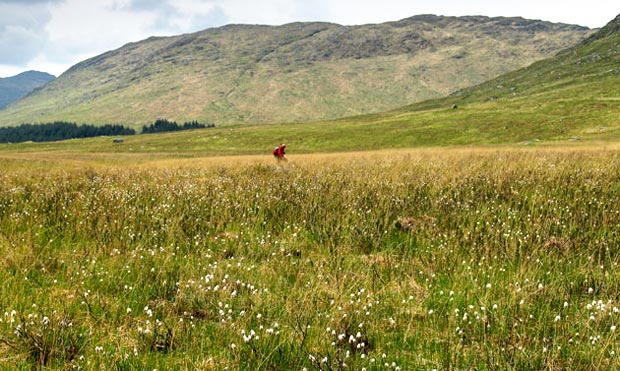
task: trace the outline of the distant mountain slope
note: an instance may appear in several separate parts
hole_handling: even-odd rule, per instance
[[[529,66],[505,74],[480,84],[459,90],[445,97],[412,104],[396,111],[424,110],[455,104],[466,104],[495,103],[508,106],[511,102],[534,99],[541,103],[546,100],[574,98],[579,99],[589,97],[593,99],[604,99],[606,95],[611,99],[620,94],[620,83],[617,87],[613,82],[620,79],[620,15],[604,27],[573,47],[565,49],[554,56],[534,63]]]
[[[388,110],[413,102],[441,96],[478,83],[552,55],[588,37],[593,31],[583,27],[514,18],[462,17],[444,17],[428,15],[414,17],[391,23],[357,26],[343,26],[326,23],[296,23],[280,26],[231,25],[176,37],[154,38],[130,44],[77,64],[53,82],[26,99],[0,112],[0,124],[17,124],[22,122],[64,120],[93,123],[122,123],[140,125],[160,117],[180,121],[197,119],[214,123],[306,121]]]
[[[35,89],[42,86],[55,79],[55,76],[42,72],[32,71],[29,71],[7,78],[0,78],[0,109],[1,109],[13,102],[18,100],[34,90]]]
[[[539,141],[620,140],[620,15],[602,29],[577,45],[549,58],[475,86],[458,91],[447,97],[417,103],[389,112],[343,119],[338,121],[339,125],[356,124],[359,129],[372,132],[372,127],[377,126],[387,132],[399,133],[398,142],[400,146],[444,144],[509,143],[521,142],[535,145]]]
[[[607,80],[616,80],[620,75],[620,15],[604,27],[576,46],[567,49],[550,58],[542,60],[522,69],[511,72],[476,86],[469,87],[456,92],[448,100],[458,99],[464,102],[481,101],[493,101],[501,98],[508,99],[515,99],[524,98],[534,95],[540,97],[552,95],[563,96],[569,94],[579,97],[615,94],[619,90],[615,87],[607,86]]]

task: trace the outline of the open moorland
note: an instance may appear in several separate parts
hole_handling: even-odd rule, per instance
[[[163,153],[116,155],[54,151],[25,153],[5,150],[0,153],[0,256],[0,370],[63,369],[108,370],[417,370],[610,370],[620,367],[618,358],[620,202],[620,153],[616,144],[581,146],[459,148],[297,155],[280,165],[267,156],[191,157]]]
[[[620,15],[589,39],[548,59],[445,98],[415,104],[394,111],[330,121],[298,124],[234,125],[172,133],[127,136],[121,144],[105,138],[0,145],[0,369],[5,370],[430,370],[619,370],[620,272],[620,68]],[[288,143],[289,161],[276,163],[269,150],[279,143]]]

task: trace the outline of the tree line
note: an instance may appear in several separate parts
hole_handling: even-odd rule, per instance
[[[216,126],[213,124],[203,124],[195,121],[186,122],[182,125],[177,124],[175,121],[171,121],[164,119],[158,119],[154,123],[150,125],[146,125],[142,127],[142,133],[145,134],[176,131],[195,129],[210,128]]]
[[[71,122],[57,121],[52,123],[36,124],[24,124],[13,127],[6,127],[0,128],[0,143],[16,143],[28,141],[43,142],[56,141],[77,138],[83,138],[101,136],[106,136],[135,135],[137,131],[119,124],[108,124],[100,126],[96,126],[88,124],[79,125]],[[216,127],[214,124],[203,124],[196,121],[185,122],[182,126],[175,122],[163,119],[158,119],[153,124],[143,126],[142,131],[143,134]]]
[[[75,138],[83,138],[99,136],[133,135],[136,133],[134,129],[128,128],[121,125],[110,125],[96,126],[88,124],[82,125],[78,125],[74,123],[59,121],[43,124],[24,124],[14,127],[6,127],[0,128],[0,143],[16,143],[28,141],[41,142],[45,142],[63,140]]]

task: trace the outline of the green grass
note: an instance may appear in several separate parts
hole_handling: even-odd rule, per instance
[[[178,370],[215,369],[336,370],[341,368],[376,370],[550,370],[567,369],[594,370],[618,368],[619,277],[620,195],[620,157],[617,151],[593,148],[515,149],[492,147],[485,149],[422,150],[297,156],[282,167],[264,158],[144,160],[138,155],[120,157],[103,165],[89,154],[61,155],[50,161],[46,154],[1,157],[0,194],[0,340],[0,369],[163,369]]]

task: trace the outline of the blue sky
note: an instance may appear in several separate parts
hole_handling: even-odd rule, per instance
[[[489,0],[272,0],[0,0],[0,78],[33,69],[59,75],[75,63],[121,46],[129,42],[141,40],[151,36],[165,36],[196,31],[231,23],[268,24],[275,25],[298,21],[326,21],[348,25],[393,21],[419,14],[509,16],[521,16],[527,18],[583,25],[593,28],[601,27],[620,13],[620,2],[604,0],[521,0],[515,1]]]

